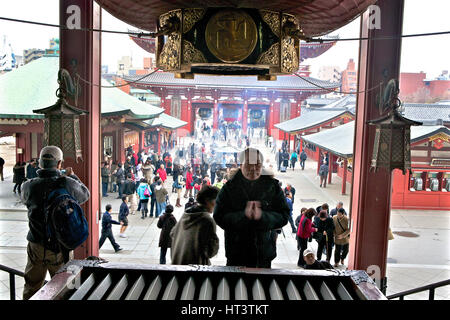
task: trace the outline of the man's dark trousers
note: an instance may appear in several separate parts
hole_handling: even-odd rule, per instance
[[[156,198],[152,198],[151,201],[150,216],[151,217],[153,217],[154,212],[156,205]]]
[[[108,183],[109,182],[102,182],[102,195],[105,196],[107,195]]]
[[[112,232],[112,229],[108,229],[106,230],[102,230],[101,235],[101,237],[99,241],[99,249],[101,248],[107,237],[109,239],[116,252],[120,246],[116,243]]]
[[[334,261],[335,259],[335,264],[338,264],[341,259],[344,260],[347,256],[349,249],[349,244],[340,245],[336,244],[335,249],[335,254]]]
[[[122,183],[117,183],[118,191],[120,199],[121,198],[123,197]]]

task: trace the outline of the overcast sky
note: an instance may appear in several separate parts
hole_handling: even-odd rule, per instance
[[[439,75],[442,70],[450,70],[450,35],[424,37],[404,38],[402,43],[401,72],[416,72],[423,71],[427,73],[428,78],[433,78]],[[450,31],[450,20],[448,16],[450,12],[450,0],[405,0],[405,8],[403,34],[445,31]],[[47,49],[50,38],[60,36],[57,28],[46,27],[0,20],[0,40],[5,34],[11,43],[14,53],[21,56],[24,49],[35,48]],[[0,0],[0,16],[57,24],[59,24],[59,0],[16,0],[12,1]],[[141,68],[143,64],[143,57],[150,55],[138,46],[125,35],[108,34],[104,32],[102,40],[102,64],[109,66],[110,71],[115,71],[117,62],[122,56],[132,55],[134,68]],[[357,63],[358,53],[358,41],[346,41],[338,43],[330,50],[318,58],[305,60],[304,64],[310,64],[314,77],[321,65],[337,65],[341,70],[346,68],[348,60],[352,57]],[[103,29],[123,31],[134,28],[115,18],[103,10]],[[339,34],[340,38],[359,37],[359,18],[345,26],[331,34]]]

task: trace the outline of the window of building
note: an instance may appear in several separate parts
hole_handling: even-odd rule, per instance
[[[181,119],[181,97],[179,96],[173,96],[171,102],[171,116],[175,117],[176,118]]]
[[[113,137],[111,136],[104,136],[104,142],[103,140],[104,146],[104,155],[112,156],[113,150]]]
[[[290,101],[288,100],[283,100],[281,101],[280,112],[280,123],[286,121],[290,119],[291,110],[290,105]]]

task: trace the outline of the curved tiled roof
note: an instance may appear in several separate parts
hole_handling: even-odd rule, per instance
[[[408,118],[416,121],[420,121],[435,120],[441,119],[445,122],[450,122],[450,104],[443,104],[439,103],[433,104],[409,103],[404,103],[402,107],[403,109],[402,115]]]
[[[0,118],[25,118],[40,119],[45,117],[41,114],[34,114],[33,110],[44,108],[54,104],[57,99],[55,93],[58,88],[57,78],[59,67],[59,57],[53,56],[51,57],[42,57],[6,74],[0,76]],[[101,88],[101,111],[103,116],[119,115],[127,115],[132,119],[150,119],[156,117],[164,111],[164,109],[153,106],[139,100],[129,95],[117,88]],[[111,86],[106,80],[102,79],[102,85]]]
[[[271,89],[304,90],[323,90],[294,75],[282,76],[277,76],[277,80],[273,81],[258,81],[256,76],[219,76],[196,74],[194,79],[176,79],[173,73],[159,71],[149,75],[136,83],[140,84],[160,86],[193,87],[200,87],[198,86],[224,88],[226,87],[239,88]],[[319,86],[329,89],[333,89],[339,87],[339,84],[312,78],[308,78],[308,80]],[[135,81],[138,79],[142,78],[142,75],[131,75],[129,76],[124,76],[124,81]]]
[[[336,119],[345,114],[353,114],[345,109],[326,109],[322,108],[318,109],[304,113],[300,116],[275,125],[274,126],[279,129],[285,132],[289,133],[293,133],[306,130],[330,121]]]
[[[169,115],[165,113],[162,113],[156,118],[144,121],[144,123],[148,124],[151,127],[161,127],[173,130],[176,129],[180,128],[188,124],[188,122],[179,119]]]
[[[354,135],[354,128],[355,120],[348,123],[337,127],[312,134],[303,136],[302,139],[307,142],[315,145],[323,149],[345,158],[352,157],[353,153]],[[411,143],[419,141],[441,132],[446,133],[450,138],[450,129],[444,126],[411,126]]]

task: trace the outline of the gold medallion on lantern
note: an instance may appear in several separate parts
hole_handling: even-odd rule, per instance
[[[256,25],[252,18],[246,12],[239,10],[227,10],[216,13],[208,22],[205,35],[207,47],[215,57],[224,62],[229,63],[237,63],[247,58],[253,51],[257,43],[258,38]]]

